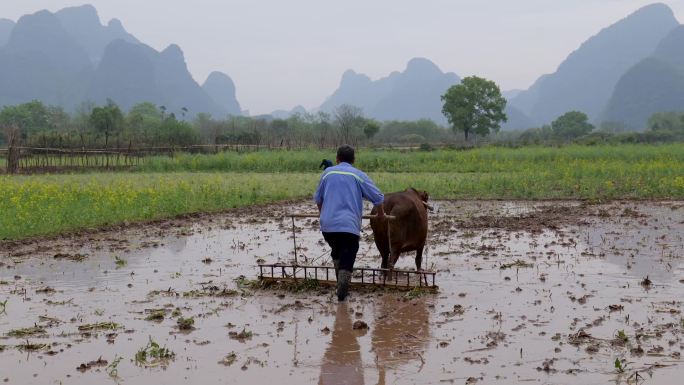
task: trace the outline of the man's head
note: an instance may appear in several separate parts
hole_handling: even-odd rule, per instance
[[[355,160],[355,151],[353,147],[345,144],[345,145],[340,146],[337,151],[337,163],[345,162],[351,164],[353,164]]]

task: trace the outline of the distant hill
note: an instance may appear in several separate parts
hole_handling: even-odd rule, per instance
[[[91,5],[82,5],[84,6],[64,8],[54,14],[60,21],[67,32],[79,45],[85,49],[93,63],[97,64],[103,56],[105,47],[111,42],[119,39],[133,43],[140,43],[137,39],[126,31],[121,23],[118,19],[112,19],[106,27],[102,25],[96,9]]]
[[[651,57],[643,60],[628,71],[621,77],[609,102],[603,118],[608,121],[620,121],[625,123],[633,129],[643,129],[648,119],[653,113],[671,111],[684,111],[684,26],[680,26],[669,34],[659,45]]]
[[[600,117],[618,81],[623,74],[637,63],[650,55],[661,40],[670,32],[679,25],[670,8],[663,4],[654,4],[642,8],[620,21],[604,29],[584,43],[561,64],[555,73],[543,76],[528,90],[511,99],[511,104],[533,119],[538,124],[548,123],[569,110],[579,110],[585,112],[593,119]]]
[[[447,121],[442,112],[443,103],[441,97],[449,87],[460,83],[460,77],[453,73],[444,73],[430,60],[423,58],[414,58],[408,62],[406,69],[402,72],[393,72],[387,76],[374,81],[364,74],[359,74],[351,70],[346,71],[343,75],[338,89],[320,106],[320,111],[331,112],[336,107],[343,104],[351,104],[362,108],[366,116],[381,120],[388,120],[407,121],[411,120],[428,119],[443,125],[447,125]],[[524,113],[514,107],[510,106],[505,110],[510,120],[502,125],[503,129],[521,129],[533,127],[533,123]]]
[[[47,104],[59,105],[73,107],[75,99],[82,95],[93,69],[86,51],[72,39],[55,15],[46,11],[42,11],[32,15],[22,16],[13,29],[7,44],[0,51],[0,105],[16,104],[38,99]]]
[[[502,90],[502,96],[508,100],[509,100],[517,96],[522,92],[524,92],[524,90],[520,89],[514,89],[510,90]]]
[[[455,73],[444,73],[432,62],[423,58],[416,58],[409,61],[406,68],[403,72],[394,72],[386,77],[373,81],[368,76],[349,70],[344,73],[338,88],[320,107],[321,111],[330,112],[336,107],[343,104],[349,104],[357,106],[363,109],[366,116],[381,120],[416,120],[424,118],[429,119],[442,123],[447,122],[441,112],[442,103],[440,98],[449,87],[460,82],[460,78]]]
[[[208,77],[202,86],[203,90],[208,94],[217,105],[222,106],[226,109],[228,114],[237,116],[241,114],[241,108],[236,97],[236,88],[231,78],[227,75],[221,72],[212,72]]]
[[[530,118],[517,108],[508,104],[505,111],[508,119],[508,121],[502,124],[502,130],[522,130],[535,127],[535,123]]]
[[[7,19],[1,19],[0,17],[0,48],[6,44],[9,39],[11,32],[15,25],[16,24],[12,21]]]
[[[276,110],[268,114],[260,115],[255,118],[270,120],[277,119],[287,119],[297,114],[303,115],[309,112],[301,105],[297,105],[290,110]]]
[[[53,14],[45,10],[24,16],[15,24],[0,19],[0,43],[9,32],[6,44],[0,50],[0,106],[18,104],[37,99],[47,104],[61,106],[68,110],[72,110],[83,101],[91,100],[101,104],[110,98],[125,109],[144,101],[153,102],[180,116],[183,108],[187,108],[190,117],[199,112],[208,112],[217,117],[240,113],[233,83],[227,76],[214,75],[214,80],[209,79],[207,87],[211,95],[193,79],[187,68],[183,53],[177,45],[171,45],[161,53],[144,44],[127,32],[119,21],[114,19],[106,25],[102,25],[94,7],[87,5],[79,7],[66,8]]]
[[[87,92],[86,98],[102,104],[109,97],[126,110],[142,100],[148,100],[166,108],[180,117],[183,108],[187,109],[191,116],[199,112],[206,112],[221,117],[227,113],[226,109],[219,106],[192,78],[187,68],[182,51],[178,46],[172,45],[160,53],[145,45],[116,40],[108,45]]]
[[[161,101],[163,96],[161,92],[157,87],[155,75],[156,68],[152,57],[156,52],[150,48],[139,44],[128,43],[122,40],[116,40],[108,45],[103,54],[104,55],[93,76],[85,97],[100,104],[105,103],[109,97],[125,109],[129,109],[138,102],[142,100]]]

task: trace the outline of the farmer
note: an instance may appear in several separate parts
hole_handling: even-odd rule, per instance
[[[327,159],[323,159],[320,165],[319,164],[319,168],[323,168],[325,170],[328,168],[333,166],[333,162]]]
[[[349,285],[359,245],[359,239],[362,219],[363,199],[369,200],[375,207],[377,211],[377,217],[380,221],[385,218],[383,206],[384,196],[365,173],[353,167],[355,156],[354,148],[348,145],[343,145],[338,149],[336,159],[337,165],[326,169],[321,176],[314,198],[320,213],[320,225],[324,238],[331,248],[331,255],[336,272],[337,280],[337,295],[339,301],[344,301],[347,297]]]

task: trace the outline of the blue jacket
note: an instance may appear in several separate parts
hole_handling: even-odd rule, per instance
[[[367,199],[374,205],[378,205],[384,202],[384,196],[367,175],[346,162],[342,162],[336,166],[327,168],[321,176],[319,184],[314,196],[315,203],[322,205],[320,217],[321,232],[345,232],[360,235],[362,217],[363,213],[363,198]]]

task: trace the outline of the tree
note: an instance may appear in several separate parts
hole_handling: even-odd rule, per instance
[[[161,129],[165,134],[167,143],[173,146],[188,146],[196,144],[199,138],[199,134],[196,128],[184,121],[178,121],[172,113],[162,124]]]
[[[329,142],[330,144],[333,131],[330,114],[322,111],[318,111],[314,118],[313,128],[315,135],[317,143],[318,141],[319,148],[324,148]]]
[[[90,131],[92,126],[90,118],[92,114],[92,110],[95,108],[95,104],[91,101],[85,101],[80,104],[76,109],[75,116],[73,120],[80,139],[82,148],[86,148],[86,142],[85,140],[86,136]]]
[[[154,140],[158,141],[161,134],[160,129],[161,123],[161,112],[154,103],[148,102],[142,102],[133,106],[129,111],[126,119],[127,123],[127,134],[129,140],[141,140],[147,144],[156,144]]]
[[[217,139],[220,134],[220,130],[221,126],[216,122],[212,119],[211,114],[201,112],[196,115],[194,121],[194,126],[197,128],[205,143],[212,144],[217,144]]]
[[[679,131],[681,132],[684,131],[684,114],[675,112],[661,112],[655,113],[649,118],[647,125],[649,131],[670,131],[674,132]]]
[[[549,125],[543,125],[542,127],[536,128],[531,128],[526,130],[522,132],[518,139],[522,142],[526,144],[531,143],[538,144],[550,140],[553,135],[553,131]]]
[[[566,140],[569,140],[583,136],[594,130],[594,126],[588,122],[588,117],[585,113],[577,111],[570,111],[557,118],[556,120],[552,122],[551,126],[554,137]]]
[[[603,121],[600,126],[599,131],[603,133],[613,134],[617,134],[629,131],[629,127],[624,122],[618,121]]]
[[[463,78],[461,84],[451,86],[441,98],[444,103],[442,111],[447,118],[454,131],[464,131],[466,142],[471,132],[477,135],[486,136],[492,131],[498,132],[501,123],[507,121],[507,117],[504,112],[506,105],[506,99],[502,97],[499,87],[494,82],[475,76]]]
[[[271,130],[273,137],[280,140],[280,144],[281,148],[283,144],[288,131],[288,121],[281,119],[274,119],[271,123]]]
[[[373,120],[368,120],[365,125],[364,128],[364,133],[368,140],[369,139],[370,139],[376,135],[380,130],[380,125],[377,121]]]
[[[363,112],[361,108],[348,104],[344,104],[334,108],[333,115],[340,131],[340,135],[343,142],[348,144],[352,144],[354,143],[365,120],[363,116]]]
[[[26,138],[31,135],[36,133],[45,131],[50,128],[50,124],[48,108],[40,101],[35,100],[30,102],[14,106],[7,106],[2,109],[2,118],[4,123],[10,122],[19,129],[22,137]]]
[[[7,172],[10,174],[17,172],[18,168],[19,152],[17,148],[20,144],[22,132],[29,123],[30,117],[26,109],[19,108],[22,106],[4,106],[0,112],[0,128],[1,128],[8,146],[7,163]]]
[[[92,111],[90,119],[93,126],[97,131],[103,133],[105,136],[105,148],[109,147],[108,146],[109,137],[120,132],[123,126],[124,118],[122,113],[118,106],[111,100],[105,106],[99,107],[95,107]]]
[[[60,135],[67,134],[71,126],[71,117],[62,107],[58,106],[48,106],[47,111],[48,121],[51,129],[55,131]]]
[[[432,121],[427,119],[423,119],[416,121],[387,121],[383,123],[382,128],[375,138],[376,142],[387,143],[396,143],[403,137],[407,135],[416,134],[422,136],[427,143],[444,142],[450,140],[454,134],[453,131],[444,128]]]

